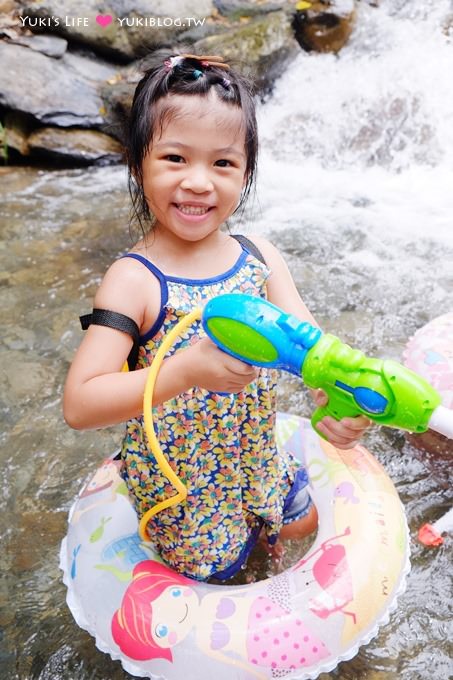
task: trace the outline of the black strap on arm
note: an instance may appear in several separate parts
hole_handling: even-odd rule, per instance
[[[140,337],[139,328],[135,321],[129,317],[120,313],[108,310],[95,308],[91,314],[79,316],[82,330],[86,330],[91,324],[104,326],[127,333],[133,338],[133,345],[131,350],[127,359],[128,366],[130,371],[134,370],[137,364],[140,342]]]
[[[263,255],[257,246],[249,239],[245,236],[240,234],[232,235],[232,236],[236,241],[242,245],[257,259],[261,262],[266,265],[266,262]]]

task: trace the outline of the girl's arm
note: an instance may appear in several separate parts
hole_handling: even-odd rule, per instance
[[[268,300],[288,313],[289,313],[318,327],[318,325],[301,298],[286,263],[278,250],[263,237],[252,236],[252,240],[258,247],[262,253],[271,272],[267,282]],[[362,415],[354,418],[343,418],[340,422],[327,415],[318,425],[318,428],[334,446],[344,449],[348,449],[356,444],[370,424],[369,419]],[[320,390],[311,393],[318,406],[326,404],[328,400],[327,395]]]
[[[128,373],[120,372],[132,346],[132,339],[127,333],[97,325],[91,325],[86,332],[72,362],[65,385],[63,407],[65,418],[69,425],[77,429],[94,428],[115,424],[141,414],[143,394],[148,370],[139,370]],[[95,297],[94,307],[120,312],[132,318],[137,324],[142,333],[151,327],[159,312],[160,304],[160,288],[156,279],[142,265],[128,258],[116,261],[107,272]],[[182,371],[171,372],[166,381],[163,368],[164,385],[172,396],[185,387],[185,377]],[[172,389],[171,381],[177,378],[177,382]]]
[[[132,346],[132,339],[127,333],[101,326],[91,325],[86,332],[70,368],[65,386],[63,404],[64,417],[69,425],[76,429],[91,429],[116,424],[141,415],[143,411],[143,396],[149,368],[125,373],[121,370]],[[215,391],[238,392],[256,377],[256,370],[218,350],[209,340],[203,339],[186,350],[179,351],[164,361],[157,379],[154,392],[154,405],[168,400],[196,385]],[[95,297],[94,307],[118,312],[126,315],[136,321],[142,335],[152,327],[160,312],[161,296],[159,281],[139,263],[127,258],[115,262],[108,271]]]
[[[316,321],[302,300],[286,263],[278,249],[265,239],[254,235],[251,240],[257,245],[263,255],[267,265],[271,272],[267,282],[268,300],[286,312],[294,315],[299,319],[307,321],[313,325],[318,326]]]

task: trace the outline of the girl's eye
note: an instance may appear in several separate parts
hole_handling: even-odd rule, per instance
[[[170,154],[165,157],[165,160],[176,163],[179,163],[183,161],[183,159],[181,156],[174,154]]]
[[[155,628],[155,633],[158,638],[162,638],[167,636],[168,632],[168,628],[166,625],[162,624],[158,624]]]
[[[175,589],[172,589],[171,594],[173,597],[177,597],[181,596],[181,590],[177,588],[173,588]]]
[[[232,165],[231,161],[230,161],[226,159],[221,159],[219,160],[214,164],[220,167],[228,167]]]

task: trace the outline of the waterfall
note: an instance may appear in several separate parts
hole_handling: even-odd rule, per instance
[[[449,0],[381,0],[378,8],[359,2],[356,27],[347,46],[338,55],[301,53],[278,82],[271,99],[259,107],[259,129],[262,148],[258,194],[261,214],[253,229],[279,229],[290,226],[305,227],[335,231],[341,223],[360,224],[367,233],[391,243],[399,239],[429,239],[453,247],[453,84],[453,8]],[[452,26],[448,36],[448,20]]]

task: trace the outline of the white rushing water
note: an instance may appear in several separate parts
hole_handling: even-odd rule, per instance
[[[266,232],[297,224],[301,229],[313,227],[334,233],[339,224],[361,225],[370,237],[380,240],[390,248],[404,240],[430,239],[453,246],[453,27],[449,37],[446,28],[449,16],[453,18],[453,7],[449,0],[411,0],[407,1],[381,0],[378,8],[359,2],[357,25],[349,43],[338,56],[301,53],[278,82],[271,100],[259,108],[261,154],[258,192],[261,214],[256,226]],[[368,252],[371,265],[374,257]]]

